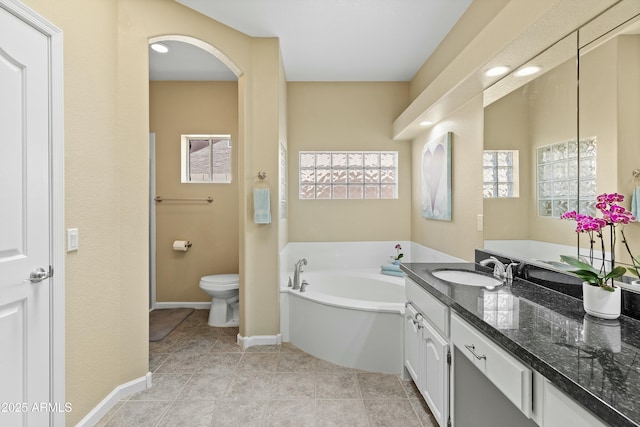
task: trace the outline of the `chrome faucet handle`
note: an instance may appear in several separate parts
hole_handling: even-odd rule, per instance
[[[487,266],[490,264],[494,264],[493,275],[499,278],[504,278],[506,274],[506,266],[499,260],[495,256],[491,256],[487,259],[483,260],[478,263],[483,266]]]
[[[291,275],[290,277],[289,275],[288,279],[288,283],[287,287],[293,287]]]
[[[300,292],[304,292],[306,291],[306,287],[310,284],[305,280],[303,279],[302,283],[300,287]]]
[[[521,266],[520,265],[520,263],[512,262],[506,266],[505,273],[505,277],[507,280],[511,280],[514,278],[513,269],[515,267]]]

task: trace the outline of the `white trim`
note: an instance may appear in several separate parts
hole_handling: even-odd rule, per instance
[[[156,302],[155,309],[179,308],[184,308],[205,309],[210,309],[211,305],[211,302]]]
[[[63,36],[61,30],[18,0],[0,0],[0,6],[46,36],[49,40],[49,106],[50,122],[49,126],[50,202],[50,228],[51,232],[50,261],[54,274],[49,280],[50,295],[50,402],[65,402],[65,354],[64,321],[65,317],[64,294],[64,148],[63,55]],[[52,411],[49,422],[50,426],[65,426],[65,414]]]
[[[281,334],[273,335],[254,336],[248,337],[242,337],[239,333],[237,336],[237,343],[243,347],[243,349],[258,345],[278,345],[282,343],[282,338]]]
[[[125,397],[137,392],[151,388],[152,384],[152,373],[150,372],[143,376],[118,386],[110,393],[79,422],[75,427],[88,427],[93,426],[119,401]]]
[[[149,310],[156,308],[156,204],[155,200],[156,188],[155,151],[155,133],[150,131],[149,136],[149,217],[149,286]]]

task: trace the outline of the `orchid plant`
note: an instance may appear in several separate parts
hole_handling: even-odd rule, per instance
[[[402,249],[400,244],[396,244],[395,247],[396,251],[396,255],[395,257],[391,257],[396,261],[398,261],[405,255],[399,251],[403,250]]]
[[[594,286],[598,286],[608,291],[614,292],[614,280],[624,275],[626,268],[619,266],[615,266],[614,251],[616,240],[616,227],[627,224],[636,219],[632,213],[617,203],[624,201],[624,196],[616,193],[598,195],[595,207],[600,211],[602,217],[598,218],[570,211],[562,215],[560,219],[571,219],[576,221],[576,232],[588,234],[590,244],[589,262],[583,259],[565,255],[561,256],[562,261],[573,267],[570,271],[586,282]],[[594,256],[594,246],[596,242],[596,238],[599,239],[603,257],[605,252],[605,238],[602,231],[607,228],[611,229],[609,239],[611,258],[611,270],[607,272],[605,259],[598,269],[593,266]],[[626,240],[622,235],[626,245]]]

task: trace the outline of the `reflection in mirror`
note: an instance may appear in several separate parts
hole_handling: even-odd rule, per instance
[[[558,253],[574,253],[575,237],[567,223],[554,219],[566,211],[577,208],[578,190],[578,146],[576,137],[577,73],[577,33],[572,33],[529,61],[523,66],[539,66],[539,73],[519,78],[512,74],[486,90],[484,96],[484,150],[517,150],[519,161],[519,174],[513,177],[519,183],[519,194],[509,198],[491,198],[485,191],[484,206],[484,226],[485,248],[520,258],[549,260],[551,246]]]
[[[640,16],[630,18],[628,9],[619,11],[613,8],[609,13],[602,16],[592,24],[600,28],[615,28],[598,37],[589,27],[579,30],[579,38],[582,46],[579,52],[580,59],[579,132],[581,138],[592,135],[597,137],[598,142],[596,190],[598,194],[616,192],[625,196],[625,208],[630,206],[631,196],[637,184],[633,182],[633,170],[640,167],[640,82]],[[640,254],[640,236],[639,223],[624,226],[624,233],[632,250],[636,255]],[[617,264],[623,263],[630,264],[631,262],[618,230],[616,252],[613,256]],[[580,253],[587,255],[589,243],[585,236],[580,235]],[[606,252],[605,259],[612,260],[612,254]],[[637,15],[640,2],[634,2]],[[579,172],[583,173],[583,163]],[[598,258],[603,257],[600,251]]]
[[[509,256],[530,260],[557,261],[560,254],[576,255],[575,223],[556,219],[563,211],[575,209],[583,213],[594,214],[594,199],[596,194],[617,192],[625,195],[624,206],[628,207],[635,185],[632,174],[640,166],[640,39],[637,16],[640,12],[640,1],[623,0],[591,21],[577,32],[566,37],[523,65],[542,65],[542,72],[520,80],[510,74],[485,91],[484,150],[518,150],[520,159],[520,198],[484,198],[484,228],[485,248]],[[626,226],[624,231],[631,249],[637,257],[640,253],[640,228],[638,222]],[[619,235],[615,257],[617,263],[631,263]],[[578,243],[582,247],[589,247],[584,238]]]

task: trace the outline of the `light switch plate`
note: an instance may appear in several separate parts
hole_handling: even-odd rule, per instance
[[[478,214],[477,217],[477,231],[483,231],[483,214]]]
[[[78,230],[77,228],[73,228],[71,229],[67,229],[67,252],[77,251],[79,246],[79,237]]]

